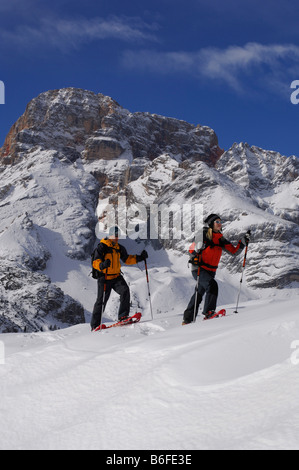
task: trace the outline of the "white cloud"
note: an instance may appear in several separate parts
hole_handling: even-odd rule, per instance
[[[256,72],[260,82],[265,78],[272,85],[276,87],[280,86],[287,76],[299,72],[299,46],[291,44],[283,45],[276,44],[264,45],[257,43],[248,43],[243,46],[230,46],[224,49],[207,47],[194,52],[175,52],[137,51],[125,51],[122,60],[123,65],[129,68],[137,68],[141,70],[163,74],[168,74],[180,72],[189,74],[207,80],[216,80],[224,82],[236,91],[242,92],[244,79]]]
[[[0,41],[6,45],[24,47],[43,46],[54,47],[65,51],[66,50],[77,48],[92,41],[111,39],[115,39],[128,42],[133,41],[147,40],[156,41],[154,33],[156,26],[147,24],[140,19],[136,18],[118,17],[114,16],[106,19],[100,17],[89,19],[84,18],[74,19],[66,19],[44,18],[39,21],[39,23],[31,26],[27,25],[19,25],[13,30],[0,30]]]

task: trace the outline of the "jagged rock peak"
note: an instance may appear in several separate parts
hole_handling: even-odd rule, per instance
[[[217,170],[228,176],[243,187],[260,191],[264,189],[275,188],[280,184],[285,183],[289,183],[295,180],[299,177],[299,160],[296,156],[289,157],[283,156],[277,152],[262,149],[256,146],[251,146],[247,143],[234,143],[232,147],[222,155],[216,165]]]
[[[146,158],[151,160],[165,153],[180,161],[188,159],[195,161],[201,160],[213,166],[219,158],[223,152],[218,145],[218,139],[214,131],[206,126],[196,126],[180,120],[147,113],[133,113],[123,108],[113,99],[102,94],[96,94],[90,91],[74,88],[66,88],[44,92],[34,99],[27,105],[25,112],[12,127],[0,152],[0,157],[3,163],[8,164],[14,163],[33,147],[39,146],[45,150],[51,149],[61,151],[73,162],[80,157],[87,161],[105,159],[109,160],[121,157],[131,160],[138,158]]]
[[[121,109],[119,105],[110,98],[100,94],[97,95],[90,91],[72,88],[66,88],[44,92],[29,102],[24,113],[11,128],[0,151],[0,155],[5,163],[14,163],[18,158],[20,153],[26,152],[30,148],[38,145],[45,149],[55,149],[60,150],[67,149],[69,145],[71,150],[77,152],[80,145],[84,145],[85,138],[85,134],[89,135],[96,130],[101,127],[101,118],[114,112],[117,108]]]

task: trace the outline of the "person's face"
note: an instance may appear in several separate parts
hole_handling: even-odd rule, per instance
[[[220,232],[222,228],[222,223],[220,219],[218,219],[214,222],[213,231],[218,232]]]
[[[117,243],[119,239],[119,237],[115,235],[110,236],[109,238],[113,243]]]

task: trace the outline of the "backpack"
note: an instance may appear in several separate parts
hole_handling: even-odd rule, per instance
[[[90,274],[91,274],[92,278],[97,280],[98,279],[101,277],[101,273],[93,267],[93,261],[99,258],[99,257],[97,252],[99,244],[93,251],[91,255],[91,268],[92,270]]]
[[[113,249],[100,242],[94,250],[91,255],[91,268],[92,270],[90,274],[91,274],[92,278],[97,280],[98,279],[104,276],[103,275],[103,274],[93,267],[93,261],[102,257],[104,257],[108,253],[112,253]],[[118,252],[122,252],[120,250],[114,249],[114,251]],[[101,254],[102,255],[100,255],[98,250],[100,246]]]

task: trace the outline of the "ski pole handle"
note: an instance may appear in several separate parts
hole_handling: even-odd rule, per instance
[[[248,230],[246,235],[245,236],[246,238],[247,233],[249,237],[248,236],[246,240],[246,245],[244,257],[243,264],[243,268],[245,268],[245,267],[247,256],[249,242],[249,238],[251,236],[251,230]]]

